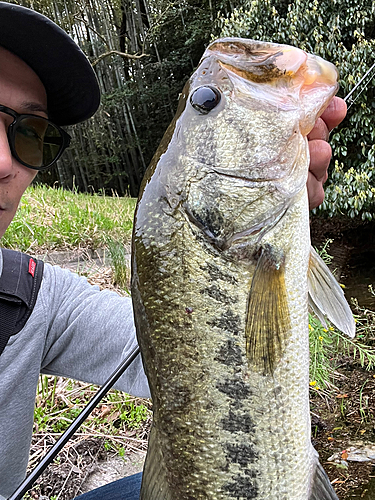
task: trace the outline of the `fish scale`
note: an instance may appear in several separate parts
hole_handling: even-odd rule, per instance
[[[138,339],[153,401],[153,421],[142,483],[141,500],[319,500],[337,499],[311,445],[309,408],[308,283],[312,265],[317,266],[316,281],[332,288],[332,304],[327,315],[336,319],[335,309],[337,302],[347,313],[346,333],[352,334],[351,314],[333,280],[310,248],[308,203],[306,185],[309,156],[306,134],[337,88],[335,72],[329,64],[292,47],[236,39],[222,40],[211,44],[182,94],[177,114],[159,148],[144,179],[134,221],[132,271],[132,294]],[[308,79],[308,91],[312,92],[313,74],[317,81],[314,107],[309,96],[304,106],[304,81]],[[190,97],[202,87],[216,99],[214,105],[200,102],[200,93]],[[256,58],[256,84],[251,78],[253,50]],[[263,77],[258,51],[265,61]],[[312,291],[310,300],[318,300]]]

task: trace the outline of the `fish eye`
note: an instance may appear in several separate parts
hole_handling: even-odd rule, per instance
[[[209,86],[201,86],[194,90],[190,98],[191,106],[202,114],[207,114],[220,103],[221,97],[220,92],[215,87]]]

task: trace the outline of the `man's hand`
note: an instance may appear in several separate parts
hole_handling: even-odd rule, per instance
[[[345,118],[347,109],[345,101],[338,97],[334,97],[322,115],[316,122],[314,127],[308,136],[310,155],[310,163],[307,184],[309,203],[310,210],[323,203],[324,197],[323,185],[328,176],[328,167],[331,159],[332,153],[330,145],[328,144],[329,132],[340,123]]]

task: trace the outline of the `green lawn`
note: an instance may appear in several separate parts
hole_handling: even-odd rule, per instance
[[[69,249],[80,247],[94,249],[106,246],[107,240],[118,241],[125,243],[130,242],[136,200],[131,198],[121,198],[117,196],[103,196],[99,194],[90,195],[67,191],[60,188],[53,188],[42,186],[30,186],[22,198],[18,212],[1,241],[2,246],[32,253],[40,253],[46,250]]]

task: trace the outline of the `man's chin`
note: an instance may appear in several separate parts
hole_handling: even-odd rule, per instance
[[[7,222],[6,220],[2,220],[6,214],[5,215],[5,210],[1,210],[0,208],[0,241],[6,231],[11,221]]]

